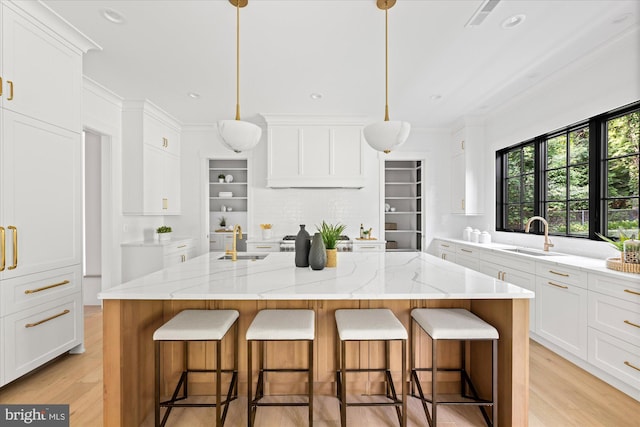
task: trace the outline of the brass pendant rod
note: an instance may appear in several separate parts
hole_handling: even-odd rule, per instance
[[[384,121],[389,121],[388,95],[388,9],[385,9],[385,116]]]
[[[236,47],[237,45],[236,54],[236,111],[235,120],[240,120],[240,108],[239,97],[240,93],[239,89],[240,67],[240,30],[240,1],[236,1],[236,9],[237,13],[236,22],[237,29],[236,34]]]

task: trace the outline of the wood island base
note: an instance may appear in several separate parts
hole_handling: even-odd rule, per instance
[[[335,395],[335,363],[336,339],[334,311],[341,308],[390,308],[409,331],[410,311],[414,308],[439,307],[445,308],[456,307],[467,308],[499,330],[498,388],[499,424],[505,426],[528,426],[529,366],[529,300],[525,299],[359,300],[132,300],[106,299],[104,305],[104,426],[139,426],[153,410],[153,332],[182,309],[234,309],[239,311],[239,394],[245,395],[247,387],[247,353],[245,332],[258,311],[269,308],[300,308],[313,309],[316,314],[315,369],[314,392],[323,395]],[[470,374],[481,395],[490,394],[491,358],[490,343],[472,343],[471,348]],[[351,343],[348,352],[348,367],[382,366],[383,348],[380,342]],[[306,346],[299,343],[278,343],[278,352],[266,350],[270,366],[289,367],[303,366],[307,361]],[[167,394],[173,389],[183,363],[181,343],[166,345],[162,355],[163,394]],[[269,375],[265,383],[265,394],[292,393],[305,394],[306,382],[299,374]],[[349,393],[377,394],[382,391],[383,379],[378,372],[350,375]],[[212,348],[210,344],[192,343],[190,349],[190,367],[213,368]],[[440,366],[457,366],[459,359],[459,344],[441,345],[439,354]],[[212,378],[203,374],[190,378],[190,394],[213,394]],[[416,361],[423,366],[430,366],[430,346],[427,337],[416,331],[417,348]],[[391,347],[393,378],[400,378],[400,352]],[[458,374],[440,378],[445,384],[439,388],[444,391],[449,387],[454,390],[458,383]],[[222,357],[230,363],[233,353],[231,345],[224,345]],[[429,378],[425,372],[423,387],[429,387]]]

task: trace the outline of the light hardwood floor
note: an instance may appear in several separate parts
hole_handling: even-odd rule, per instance
[[[536,343],[532,341],[530,348],[530,402],[529,423],[530,427],[589,426],[622,427],[640,427],[640,403],[615,389]],[[71,427],[102,427],[102,312],[99,307],[89,306],[85,308],[85,344],[87,351],[81,355],[64,355],[34,372],[0,389],[0,403],[44,404],[70,403]],[[257,422],[258,426],[297,427],[306,425],[306,408],[259,408]],[[397,419],[391,409],[350,408],[348,413],[349,427],[397,426]],[[477,409],[467,408],[460,409],[444,407],[439,414],[439,426],[444,427],[484,425]],[[314,426],[339,427],[339,412],[336,398],[322,396],[315,399]],[[174,410],[168,425],[194,427],[210,425],[214,409],[197,408],[188,410]],[[226,427],[246,426],[245,399],[240,398],[231,404]],[[426,426],[426,419],[417,399],[409,398],[409,426]],[[144,426],[154,424],[150,416]]]

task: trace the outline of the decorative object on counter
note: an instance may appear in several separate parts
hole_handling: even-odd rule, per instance
[[[489,232],[485,231],[484,231],[480,234],[479,239],[479,243],[486,244],[491,243],[491,236]]]
[[[232,180],[234,179],[232,175],[230,174],[229,174],[225,176],[224,179],[226,183],[230,183],[234,181]]]
[[[364,230],[362,222],[360,226],[360,231],[359,236],[361,239],[364,238]]]
[[[481,233],[480,230],[476,229],[474,229],[471,234],[471,242],[475,243],[479,243]]]
[[[619,237],[618,235],[619,240],[615,241],[599,233],[595,234],[601,239],[612,245],[613,247],[621,253],[624,251],[624,245],[625,241],[632,239],[637,239],[638,233],[634,233],[627,235],[623,230],[619,229],[618,231]]]
[[[308,259],[311,269],[316,270],[321,270],[325,267],[327,259],[326,250],[323,239],[321,233],[315,233],[312,240]]]
[[[624,242],[623,247],[623,259],[625,263],[636,264],[640,264],[640,240],[629,239]]]
[[[296,267],[309,267],[309,262],[311,245],[310,236],[306,230],[304,224],[300,224],[300,229],[296,237],[295,242],[295,263]]]
[[[221,120],[217,122],[218,130],[224,146],[237,153],[250,150],[254,148],[261,138],[262,130],[259,126],[249,122],[241,121],[240,116],[239,86],[240,66],[239,32],[240,12],[240,8],[248,5],[248,0],[230,0],[230,3],[236,7],[236,107],[235,120]]]
[[[168,226],[162,226],[156,229],[156,233],[158,234],[158,240],[161,241],[168,241],[172,238],[171,237],[172,228]]]
[[[328,224],[323,220],[321,227],[316,227],[321,234],[326,250],[326,255],[327,259],[326,263],[326,267],[337,267],[337,243],[340,237],[346,228],[346,226],[339,223],[334,225],[332,224]]]
[[[471,234],[473,230],[471,227],[467,226],[463,231],[463,240],[467,241],[471,241]]]
[[[260,224],[260,227],[262,232],[262,236],[263,240],[267,240],[272,238],[272,224]]]
[[[220,183],[224,183],[225,179],[225,175],[223,174],[219,174],[218,177],[218,182]]]
[[[386,245],[386,249],[396,249],[398,248],[398,244],[397,241],[389,240],[387,240]]]
[[[403,144],[408,137],[411,125],[407,122],[399,121],[389,121],[388,93],[388,10],[395,5],[396,0],[377,0],[377,7],[385,11],[385,114],[384,121],[371,124],[364,127],[363,132],[364,137],[368,144],[375,150],[387,153]]]
[[[219,226],[223,228],[227,227],[226,226],[226,218],[223,216],[219,218]]]

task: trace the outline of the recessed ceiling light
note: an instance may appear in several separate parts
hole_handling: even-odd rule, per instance
[[[520,15],[515,15],[508,18],[502,22],[502,28],[509,29],[514,28],[518,26],[524,22],[526,18],[526,15],[522,14],[518,14]]]
[[[430,99],[434,101],[440,100],[442,97],[442,95],[438,94],[434,94],[430,96]]]
[[[623,14],[618,16],[611,21],[614,24],[619,24],[628,20],[632,15],[632,13],[631,12],[627,12]]]
[[[102,10],[102,16],[109,21],[116,24],[120,24],[124,23],[125,19],[123,15],[113,9],[110,8],[106,8]]]
[[[322,94],[318,93],[311,93],[310,96],[311,99],[316,100],[320,100],[323,96]]]
[[[190,98],[194,99],[198,99],[200,98],[200,94],[194,92],[190,92],[187,94]]]

